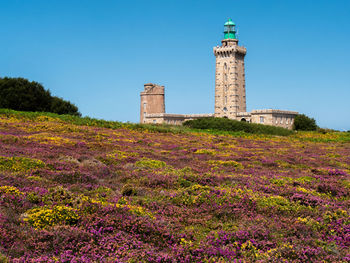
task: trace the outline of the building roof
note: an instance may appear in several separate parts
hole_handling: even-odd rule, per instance
[[[230,25],[235,26],[235,24],[231,19],[227,19],[229,20],[223,25],[227,26]]]

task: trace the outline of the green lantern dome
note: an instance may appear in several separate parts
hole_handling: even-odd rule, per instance
[[[227,26],[230,25],[235,26],[235,23],[231,20],[233,19],[228,19],[228,21],[223,25]]]
[[[224,39],[237,39],[236,36],[235,24],[231,19],[227,19],[229,20],[224,24]]]

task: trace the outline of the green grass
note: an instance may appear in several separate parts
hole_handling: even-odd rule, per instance
[[[58,119],[68,123],[84,126],[93,126],[113,129],[126,128],[134,130],[146,130],[150,132],[161,133],[182,133],[201,132],[208,133],[216,135],[232,135],[237,136],[244,135],[244,133],[240,132],[217,131],[213,130],[207,130],[195,129],[179,125],[159,124],[150,124],[128,123],[124,123],[116,121],[107,121],[105,120],[87,117],[81,117],[70,115],[59,115],[54,113],[42,112],[32,112],[18,111],[7,109],[0,109],[0,114],[8,117],[12,116],[21,117],[35,121],[39,117],[45,116]]]
[[[255,134],[261,134],[274,135],[287,136],[293,134],[294,132],[290,130],[284,128],[266,125],[250,123],[227,119],[228,118],[202,118],[200,119],[186,121],[183,125],[191,128],[204,129],[209,129],[226,131],[237,132],[243,132]]]
[[[115,121],[109,121],[87,117],[81,117],[70,115],[61,115],[53,113],[43,112],[32,112],[18,111],[0,108],[0,115],[4,115],[8,117],[24,118],[34,121],[44,116],[53,118],[72,124],[83,126],[90,126],[114,129],[127,128],[127,129],[145,131],[156,133],[205,133],[213,135],[222,135],[238,137],[248,137],[252,134],[259,137],[282,136],[291,136],[301,141],[324,142],[337,142],[346,143],[350,142],[350,132],[327,132],[327,133],[315,131],[311,132],[300,132],[296,133],[293,131],[279,127],[242,122],[223,118],[204,118],[185,122],[183,126],[179,125],[159,124],[152,124],[126,123]]]

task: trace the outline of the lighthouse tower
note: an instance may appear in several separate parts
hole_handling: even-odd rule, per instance
[[[224,24],[224,38],[221,46],[214,47],[213,51],[216,58],[215,95],[215,117],[226,117],[232,119],[236,119],[239,112],[246,112],[246,97],[245,84],[244,61],[246,50],[243,46],[238,46],[238,40],[236,34],[235,23],[230,19]]]

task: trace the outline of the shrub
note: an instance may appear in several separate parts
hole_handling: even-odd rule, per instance
[[[317,128],[317,131],[320,133],[325,134],[329,133],[338,132],[336,130],[325,128]]]
[[[202,118],[194,120],[190,120],[183,123],[183,125],[191,128],[198,129],[208,129],[225,131],[236,132],[242,132],[257,134],[264,134],[279,135],[286,136],[292,134],[293,132],[289,130],[284,128],[266,125],[250,123],[233,120],[225,118],[215,118],[211,117],[209,118]]]
[[[207,197],[210,191],[210,190],[209,186],[203,186],[198,184],[194,184],[180,191],[175,195],[171,197],[171,201],[175,204],[182,205],[190,206],[196,204],[201,204],[208,199],[207,198]]]
[[[27,216],[24,220],[33,226],[38,229],[46,228],[51,226],[60,225],[73,225],[77,223],[79,216],[76,211],[76,210],[70,207],[62,206],[55,206],[52,208],[42,207],[38,208],[34,208],[28,211],[27,212]]]
[[[215,155],[217,152],[213,149],[199,149],[194,152],[196,154],[202,154]]]
[[[303,114],[300,114],[296,116],[294,120],[293,127],[294,130],[315,131],[317,128],[317,127],[315,119],[309,117]]]
[[[180,187],[185,187],[185,188],[189,187],[194,183],[186,179],[182,176],[179,176],[177,182],[178,183]]]
[[[136,162],[135,164],[137,167],[149,169],[159,169],[164,168],[166,167],[166,163],[162,161],[149,159],[145,158],[142,158],[142,159]]]
[[[335,176],[339,175],[344,176],[348,175],[347,174],[346,172],[338,169],[331,169],[328,171],[328,175]]]
[[[0,197],[3,194],[8,194],[16,196],[19,196],[25,194],[18,189],[18,188],[11,186],[0,186]]]
[[[208,163],[213,166],[220,167],[220,166],[227,167],[234,167],[242,169],[243,167],[243,165],[242,164],[232,160],[227,161],[219,160],[209,160]]]
[[[74,201],[75,201],[76,197],[72,192],[66,189],[61,186],[58,186],[54,188],[50,188],[48,192],[42,197],[42,201],[47,205],[73,205]]]
[[[26,79],[22,78],[10,78],[6,77],[4,78],[0,78],[0,108],[5,108],[22,111],[30,111],[51,112],[59,114],[68,114],[80,116],[78,109],[75,105],[70,102],[57,97],[52,97],[50,91],[45,89],[40,83],[32,81],[32,83]]]
[[[137,190],[130,184],[126,184],[122,187],[121,192],[123,196],[133,196],[137,195]]]
[[[8,261],[8,259],[5,255],[1,254],[1,251],[0,254],[0,262],[3,263],[7,263]]]
[[[35,192],[31,192],[27,194],[27,199],[30,203],[37,204],[41,201],[41,197],[36,193]]]
[[[90,197],[94,198],[99,201],[104,202],[106,202],[111,195],[112,195],[113,191],[113,190],[107,187],[99,186],[99,187],[93,190],[89,191],[89,193]]]
[[[275,208],[280,211],[292,211],[296,209],[296,207],[287,199],[281,196],[262,196],[264,197],[260,197],[257,199],[257,203],[259,207]]]
[[[43,86],[36,82],[30,82],[23,78],[0,78],[0,108],[8,108],[16,110],[31,111],[46,111],[50,106],[50,101],[51,95],[49,91],[45,90]]]
[[[76,106],[68,101],[63,100],[62,98],[56,97],[52,97],[51,100],[51,106],[49,111],[54,113],[61,114],[68,114],[72,115],[81,116],[81,115],[78,110],[77,106]]]
[[[85,172],[74,171],[70,172],[67,172],[59,173],[54,176],[53,180],[59,183],[65,184],[82,183],[96,183],[96,178],[91,173]]]
[[[5,170],[15,172],[26,172],[34,169],[46,167],[44,162],[40,160],[22,157],[8,157],[0,156],[0,171]]]
[[[335,197],[336,195],[337,197],[339,190],[340,192],[340,190],[336,188],[338,187],[328,184],[323,183],[318,185],[317,186],[317,192],[326,194],[330,194]]]

